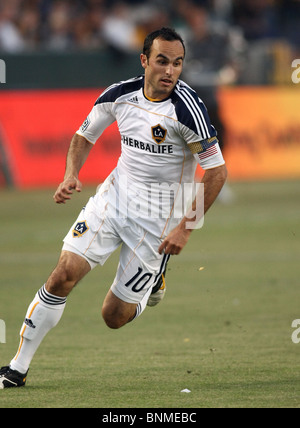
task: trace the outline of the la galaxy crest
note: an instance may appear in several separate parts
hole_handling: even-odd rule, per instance
[[[156,125],[151,127],[152,137],[157,144],[160,144],[165,141],[167,134],[167,130],[163,128],[160,124],[158,124]]]
[[[86,223],[86,221],[80,221],[82,222],[77,222],[72,232],[73,233],[73,237],[81,237],[89,228]]]

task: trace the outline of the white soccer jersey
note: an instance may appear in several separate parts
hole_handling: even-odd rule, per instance
[[[135,78],[115,84],[106,89],[99,97],[87,118],[77,133],[94,144],[106,128],[116,120],[121,137],[122,151],[116,168],[109,179],[114,185],[114,206],[118,205],[118,214],[136,217],[137,221],[153,234],[162,237],[166,236],[169,230],[179,223],[180,218],[174,218],[174,201],[179,193],[176,190],[176,185],[180,186],[186,183],[193,183],[197,161],[204,170],[225,164],[216,138],[217,132],[210,122],[206,108],[195,92],[181,80],[178,81],[171,95],[165,100],[156,102],[148,99],[144,94],[144,75]]]

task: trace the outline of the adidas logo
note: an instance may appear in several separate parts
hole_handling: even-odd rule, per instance
[[[137,104],[139,103],[138,98],[139,97],[135,96],[131,98],[126,101]]]
[[[34,329],[37,327],[33,324],[33,323],[31,319],[25,318],[25,319],[24,323],[28,326]]]

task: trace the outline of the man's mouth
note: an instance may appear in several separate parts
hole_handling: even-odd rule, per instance
[[[161,82],[165,84],[166,85],[170,85],[174,82],[170,79],[164,78],[165,79],[161,79]]]

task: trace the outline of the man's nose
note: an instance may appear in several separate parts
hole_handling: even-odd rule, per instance
[[[166,73],[169,77],[170,76],[173,74],[173,66],[170,64],[169,64],[166,69]]]

